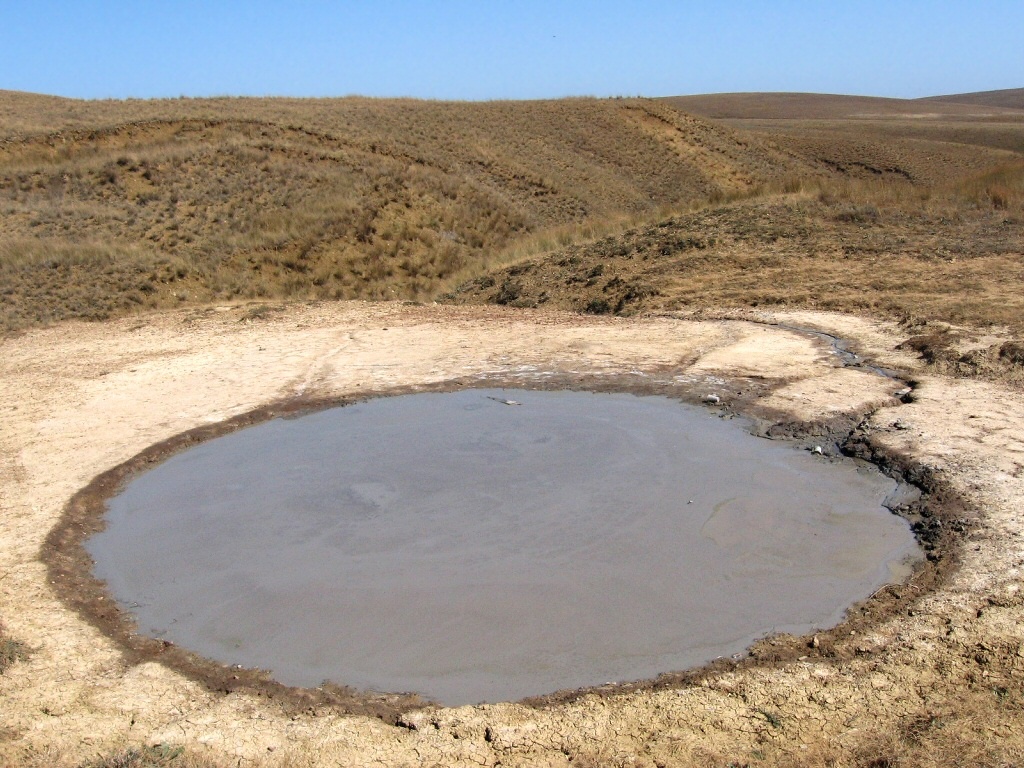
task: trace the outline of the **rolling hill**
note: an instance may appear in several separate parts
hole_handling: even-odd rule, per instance
[[[1005,110],[997,121],[968,120],[971,104],[949,107],[956,120],[905,118],[908,101],[782,94],[743,94],[673,99],[572,99],[525,102],[448,103],[410,100],[245,98],[85,101],[6,91],[0,96],[0,323],[7,330],[69,318],[101,318],[147,309],[230,300],[369,298],[427,300],[514,263],[666,220],[742,200],[764,200],[816,191],[824,199],[888,210],[896,189],[900,206],[928,204],[946,214],[966,207],[1015,210],[1019,197],[1019,152],[1024,151],[1024,121]],[[731,114],[764,114],[768,104],[778,114],[860,114],[889,108],[886,119],[708,119],[683,111],[700,105],[733,103]],[[730,216],[761,216],[740,202]],[[778,219],[811,227],[816,216]],[[743,247],[770,248],[770,240],[753,240]]]
[[[1024,90],[1017,90],[920,99],[904,99],[812,93],[731,93],[668,97],[663,100],[685,112],[714,119],[742,120],[746,119],[801,120],[851,120],[895,119],[968,120],[986,118],[1024,119]]]
[[[949,104],[955,103],[960,104],[1016,110],[1024,110],[1024,88],[1018,88],[960,94],[929,97],[918,100],[924,102],[941,102]]]
[[[328,100],[228,99],[139,102],[80,102],[7,92],[0,101],[7,122],[0,124],[0,252],[8,325],[72,316],[99,317],[133,307],[230,297],[426,298],[447,280],[530,233],[623,215],[638,215],[719,195],[741,195],[767,180],[817,170],[802,159],[653,101],[580,99],[515,103],[450,103],[352,98]]]

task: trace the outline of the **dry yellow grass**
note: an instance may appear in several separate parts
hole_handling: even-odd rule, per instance
[[[100,319],[143,309],[227,300],[368,298],[427,300],[491,269],[535,253],[615,233],[711,203],[761,196],[774,191],[869,180],[911,185],[916,196],[982,173],[1017,156],[1007,151],[1024,133],[1024,123],[1000,122],[998,135],[974,127],[975,144],[944,135],[893,139],[901,121],[840,128],[785,121],[769,133],[735,130],[682,114],[664,100],[584,99],[538,102],[449,103],[362,99],[231,99],[87,102],[0,91],[0,326],[11,329],[68,318]],[[1009,202],[1001,182],[994,179],[981,193]]]
[[[452,104],[419,101],[243,99],[179,100],[148,102],[80,102],[6,93],[0,99],[0,231],[0,288],[5,296],[3,324],[10,328],[69,317],[102,318],[134,308],[237,298],[427,298],[456,277],[475,273],[488,257],[527,235],[622,216],[641,216],[666,205],[680,205],[805,170],[798,159],[651,101],[578,99],[552,102]]]
[[[0,675],[12,664],[24,658],[28,650],[21,643],[6,637],[2,623],[0,626]]]

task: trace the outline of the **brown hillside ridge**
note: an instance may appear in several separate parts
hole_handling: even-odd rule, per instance
[[[133,312],[220,300],[357,298],[426,300],[520,255],[655,220],[665,213],[825,180],[873,179],[898,182],[937,192],[1013,160],[1015,148],[1024,151],[1024,122],[929,124],[937,133],[913,133],[914,121],[805,123],[800,121],[729,127],[681,113],[665,100],[624,99],[465,103],[362,99],[193,99],[91,102],[3,91],[0,96],[0,324],[9,329],[73,317],[99,319]]]
[[[981,92],[941,96],[927,97],[920,101],[935,101],[949,103],[967,104],[979,106],[1004,108],[1018,110],[1024,110],[1024,88],[1015,88]]]
[[[811,93],[730,93],[667,97],[662,100],[683,111],[715,119],[840,120],[851,119],[893,119],[908,118],[934,120],[968,120],[982,118],[1012,119],[1024,117],[1024,89],[945,97],[941,96],[921,99],[906,99]]]
[[[684,111],[714,119],[739,130],[748,131],[782,148],[847,173],[877,174],[903,171],[917,183],[933,184],[958,173],[982,171],[994,158],[972,154],[968,147],[986,147],[1024,154],[1024,104],[1015,104],[1013,95],[1023,91],[993,92],[1005,95],[1006,105],[987,104],[988,94],[965,94],[965,102],[947,101],[945,97],[912,100],[823,94],[785,93],[736,93],[664,98],[664,101]]]
[[[69,317],[100,318],[133,310],[228,298],[428,298],[451,279],[471,273],[524,235],[626,216],[646,216],[661,206],[685,206],[713,195],[743,195],[767,180],[820,171],[801,158],[652,101],[579,99],[550,102],[455,104],[416,101],[240,99],[65,103],[7,94],[7,100],[29,107],[42,102],[38,118],[49,130],[27,131],[19,123],[0,130],[0,225],[0,278],[6,291],[3,324],[12,327]]]

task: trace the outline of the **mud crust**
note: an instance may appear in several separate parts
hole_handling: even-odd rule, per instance
[[[103,528],[106,502],[133,477],[165,459],[207,440],[276,418],[292,418],[373,398],[421,392],[493,387],[614,392],[667,396],[700,405],[703,391],[688,384],[660,380],[649,374],[594,377],[574,374],[553,375],[540,386],[511,377],[471,377],[426,385],[394,387],[352,396],[324,398],[297,397],[275,402],[229,419],[182,433],[156,444],[98,476],[71,498],[59,521],[47,537],[41,553],[50,580],[63,602],[119,645],[128,664],[157,661],[216,692],[248,694],[274,700],[287,711],[304,712],[324,710],[375,717],[388,724],[415,728],[403,715],[433,704],[414,694],[365,692],[327,682],[318,688],[295,688],[276,683],[266,671],[219,664],[174,644],[140,634],[131,616],[119,609],[104,583],[93,577],[93,562],[84,547],[85,541]],[[835,448],[825,452],[875,464],[886,475],[921,489],[919,500],[892,510],[908,519],[927,556],[904,584],[883,586],[869,598],[850,607],[844,621],[836,627],[807,636],[774,635],[758,641],[741,657],[723,658],[697,669],[663,674],[654,679],[564,691],[523,699],[522,705],[544,708],[578,700],[587,695],[610,696],[623,693],[685,688],[701,684],[724,672],[779,666],[801,659],[836,662],[875,653],[858,641],[874,625],[896,615],[913,614],[917,601],[947,580],[957,567],[958,553],[975,513],[964,498],[940,480],[930,467],[873,444],[865,424],[869,414],[845,415],[830,420],[809,422],[778,421],[752,404],[770,388],[749,378],[724,382],[721,402],[712,408],[721,418],[747,418],[752,434],[807,446],[821,443]]]

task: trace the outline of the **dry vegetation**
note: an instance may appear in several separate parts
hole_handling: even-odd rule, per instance
[[[802,307],[875,314],[896,318],[921,331],[921,352],[946,369],[960,373],[1020,373],[1024,331],[1024,162],[974,177],[942,195],[907,184],[860,182],[813,184],[790,193],[709,208],[520,261],[499,272],[474,279],[445,298],[455,302],[487,301],[526,307],[546,305],[594,313],[628,314],[736,307]],[[1010,338],[961,353],[950,351],[966,340],[946,326],[1008,331]]]
[[[878,314],[901,320],[916,334],[915,348],[938,369],[962,375],[986,375],[1020,382],[1024,357],[1024,115],[1010,112],[986,122],[967,117],[822,120],[732,117],[751,113],[755,102],[767,113],[787,107],[800,114],[827,109],[831,114],[862,108],[864,99],[852,99],[852,106],[835,97],[773,100],[765,95],[697,97],[666,101],[700,105],[731,116],[723,121],[739,132],[829,172],[770,181],[735,199],[712,195],[703,206],[556,247],[548,241],[532,252],[520,250],[505,268],[481,275],[443,296],[456,303],[483,301],[521,306],[552,306],[586,312],[624,314],[783,306]],[[895,111],[923,103],[876,99]]]
[[[650,101],[581,99],[557,102],[465,104],[349,99],[305,102],[242,100],[70,104],[83,113],[24,119],[0,128],[0,287],[4,297],[3,323],[9,328],[71,317],[101,318],[136,309],[236,298],[428,298],[450,282],[485,268],[490,258],[526,235],[623,215],[646,215],[660,206],[685,204],[716,194],[738,194],[763,181],[806,170],[800,160]],[[73,127],[94,120],[92,128]]]
[[[91,102],[0,92],[0,325],[8,330],[69,318],[101,319],[145,309],[228,300],[369,298],[427,300],[507,263],[734,200],[761,200],[776,191],[813,188],[886,211],[893,182],[913,188],[901,197],[953,196],[970,207],[994,206],[1012,218],[1019,179],[1013,161],[1024,148],[1024,122],[1008,110],[998,121],[930,120],[737,122],[730,128],[683,114],[669,100],[579,99],[546,102],[462,104],[352,98],[327,100],[239,99]],[[1004,180],[982,176],[1002,164]],[[858,181],[883,182],[850,191]]]
[[[23,644],[6,636],[2,624],[0,624],[0,675],[13,664],[25,657],[27,650]]]

